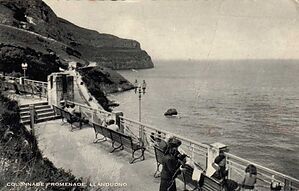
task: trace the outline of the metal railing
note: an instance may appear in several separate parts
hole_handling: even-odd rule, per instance
[[[187,138],[146,124],[121,116],[120,117],[120,126],[123,131],[134,138],[142,141],[150,154],[153,154],[154,152],[153,146],[155,145],[155,139],[163,139],[167,137],[174,136],[182,141],[181,151],[188,155],[191,159],[193,161],[205,170],[207,169],[208,155],[208,151],[211,147],[211,145],[205,144],[200,143]],[[252,164],[257,167],[258,175],[258,180],[256,184],[256,189],[261,191],[266,190],[270,190],[270,186],[273,181],[281,184],[284,191],[299,191],[299,180],[295,178],[289,176],[263,166],[226,152],[225,154],[227,159],[227,167],[229,171],[229,178],[240,182],[243,180],[245,173],[245,169],[247,165]],[[94,109],[86,105],[81,104],[69,101],[66,103],[71,103],[76,105],[84,115],[89,118],[91,123],[93,122],[97,123],[104,120],[109,116],[115,117],[114,113],[98,109]]]
[[[20,84],[20,81],[23,80],[23,85],[27,85],[32,87],[34,96],[35,95],[39,95],[38,96],[47,98],[47,82],[45,82],[33,80],[21,78],[10,76],[2,76],[6,79],[4,80],[7,81],[12,80],[16,82],[14,83]]]
[[[110,112],[104,111],[106,110],[95,109],[87,105],[82,104],[66,100],[66,104],[73,104],[77,107],[79,111],[83,116],[89,119],[90,123],[94,123],[101,124],[103,120],[110,116],[113,117],[114,114]]]
[[[172,136],[177,138],[181,140],[182,144],[180,147],[180,151],[186,154],[190,157],[192,161],[196,162],[198,164],[205,170],[207,166],[207,151],[209,147],[209,145],[204,144],[197,142],[176,134],[174,134],[168,131],[162,130],[157,128],[128,118],[122,117],[120,117],[121,121],[121,126],[123,126],[125,130],[125,133],[130,134],[139,139],[143,141],[144,145],[147,149],[147,151],[151,152],[152,154],[154,151],[155,139],[165,139],[166,137],[170,137]]]
[[[47,82],[38,81],[26,79],[24,79],[24,85],[30,85],[33,89],[35,95],[38,95],[42,97],[46,97],[47,99]]]
[[[240,179],[238,178],[244,176],[245,169],[247,165],[252,164],[256,166],[258,174],[257,175],[257,179],[256,187],[260,190],[270,190],[270,186],[272,182],[274,182],[279,183],[282,187],[284,191],[298,191],[299,189],[299,180],[289,176],[273,170],[263,166],[247,160],[229,153],[226,153],[227,165],[227,166],[229,170],[229,178],[236,180]]]

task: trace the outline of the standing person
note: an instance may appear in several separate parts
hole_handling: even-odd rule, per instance
[[[111,129],[118,132],[119,131],[119,127],[116,123],[115,125],[115,121],[113,119],[109,121],[108,124],[107,128]]]
[[[135,95],[137,93],[138,83],[137,79],[135,79],[134,85]]]
[[[181,144],[181,141],[175,138],[170,138],[168,142],[168,147],[162,160],[163,160],[162,164],[163,166],[161,174],[161,180],[160,187],[159,191],[176,191],[176,185],[175,180],[176,176],[181,172],[180,166],[183,164],[185,156],[181,157],[178,156],[183,156],[178,152],[178,148]]]
[[[145,94],[145,90],[147,85],[144,79],[142,85],[142,90],[143,94]]]
[[[256,182],[257,174],[257,170],[255,166],[251,164],[250,164],[246,167],[245,172],[245,176],[243,181],[241,185],[242,190],[245,191],[249,191],[254,190],[254,186]]]

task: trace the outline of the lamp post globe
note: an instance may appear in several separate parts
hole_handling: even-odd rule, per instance
[[[26,77],[26,71],[28,67],[28,65],[25,61],[25,63],[22,63],[21,65],[24,72],[24,80]]]
[[[145,93],[146,87],[146,83],[144,79],[142,84],[138,84],[137,81],[138,80],[135,80],[135,84],[134,85],[135,89],[135,93],[138,93],[139,103],[139,122],[141,122],[141,106],[142,94],[143,96],[146,92]]]

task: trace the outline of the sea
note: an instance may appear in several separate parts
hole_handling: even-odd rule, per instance
[[[229,146],[231,153],[299,179],[299,61],[293,60],[218,60],[211,61],[205,60],[196,61],[192,60],[186,61],[175,60],[171,61],[155,61],[154,69],[134,70],[123,70],[118,72],[133,83],[136,78],[140,84],[145,79],[147,86],[141,102],[142,122],[189,138],[198,142],[207,143],[220,142]],[[110,95],[110,99],[118,101],[121,105],[114,110],[124,111],[124,116],[138,121],[138,95],[131,91]],[[168,108],[175,108],[179,113],[178,117],[168,118],[163,115]]]

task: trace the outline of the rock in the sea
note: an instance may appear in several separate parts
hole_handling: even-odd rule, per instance
[[[168,109],[164,114],[166,116],[171,116],[179,114],[178,113],[176,109],[172,108]]]

